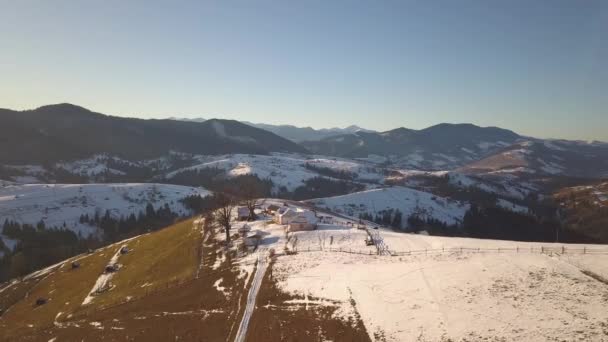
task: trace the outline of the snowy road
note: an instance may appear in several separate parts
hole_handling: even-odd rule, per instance
[[[266,250],[260,250],[258,253],[258,260],[256,272],[253,279],[251,287],[248,294],[246,307],[234,341],[237,342],[241,342],[245,341],[246,336],[249,323],[251,317],[255,308],[257,296],[268,265],[266,255]]]

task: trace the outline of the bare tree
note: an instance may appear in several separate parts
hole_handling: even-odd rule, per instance
[[[225,194],[221,193],[217,194],[215,199],[217,208],[214,214],[215,218],[219,225],[223,227],[225,231],[226,235],[226,242],[229,243],[230,241],[230,235],[232,212],[235,206],[235,202],[233,198]]]
[[[243,183],[240,190],[238,195],[240,199],[241,204],[247,207],[249,211],[249,220],[255,220],[257,216],[255,213],[255,209],[258,199],[263,196],[264,189],[259,182],[252,178],[247,178]]]

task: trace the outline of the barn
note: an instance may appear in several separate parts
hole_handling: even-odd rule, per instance
[[[292,232],[297,231],[305,231],[312,230],[316,229],[317,225],[317,218],[315,213],[311,211],[307,210],[300,210],[302,211],[297,211],[295,216],[291,217],[289,224],[288,230]]]
[[[237,220],[240,221],[246,221],[249,219],[249,215],[250,213],[248,208],[244,206],[237,208]]]
[[[275,217],[275,222],[279,224],[285,225],[289,224],[292,217],[296,215],[296,210],[288,207],[282,207],[276,212]]]
[[[277,205],[271,204],[266,208],[266,212],[271,215],[273,215],[281,208]]]

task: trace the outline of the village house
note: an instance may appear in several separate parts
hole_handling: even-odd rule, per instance
[[[273,205],[269,205],[266,209],[266,213],[270,214],[271,215],[275,215],[276,213],[280,208],[278,205],[271,204]]]
[[[276,212],[274,216],[274,222],[278,224],[288,224],[289,218],[295,214],[294,210],[288,207],[280,207]]]
[[[313,211],[307,210],[303,210],[301,211],[297,211],[293,217],[292,216],[288,225],[288,229],[290,232],[299,231],[304,231],[313,230],[317,228],[317,219],[316,215]]]
[[[244,207],[238,207],[237,210],[237,220],[240,221],[246,221],[249,219],[249,215],[250,213],[248,208],[243,206]]]

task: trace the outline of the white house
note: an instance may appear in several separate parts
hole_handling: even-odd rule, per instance
[[[296,212],[294,216],[290,218],[289,227],[288,226],[289,231],[295,231],[312,230],[316,229],[317,225],[317,218],[315,213],[309,210],[301,210]]]
[[[291,217],[295,216],[296,212],[297,211],[293,209],[288,207],[282,207],[276,212],[275,217],[275,221],[276,223],[284,225],[289,224]]]

